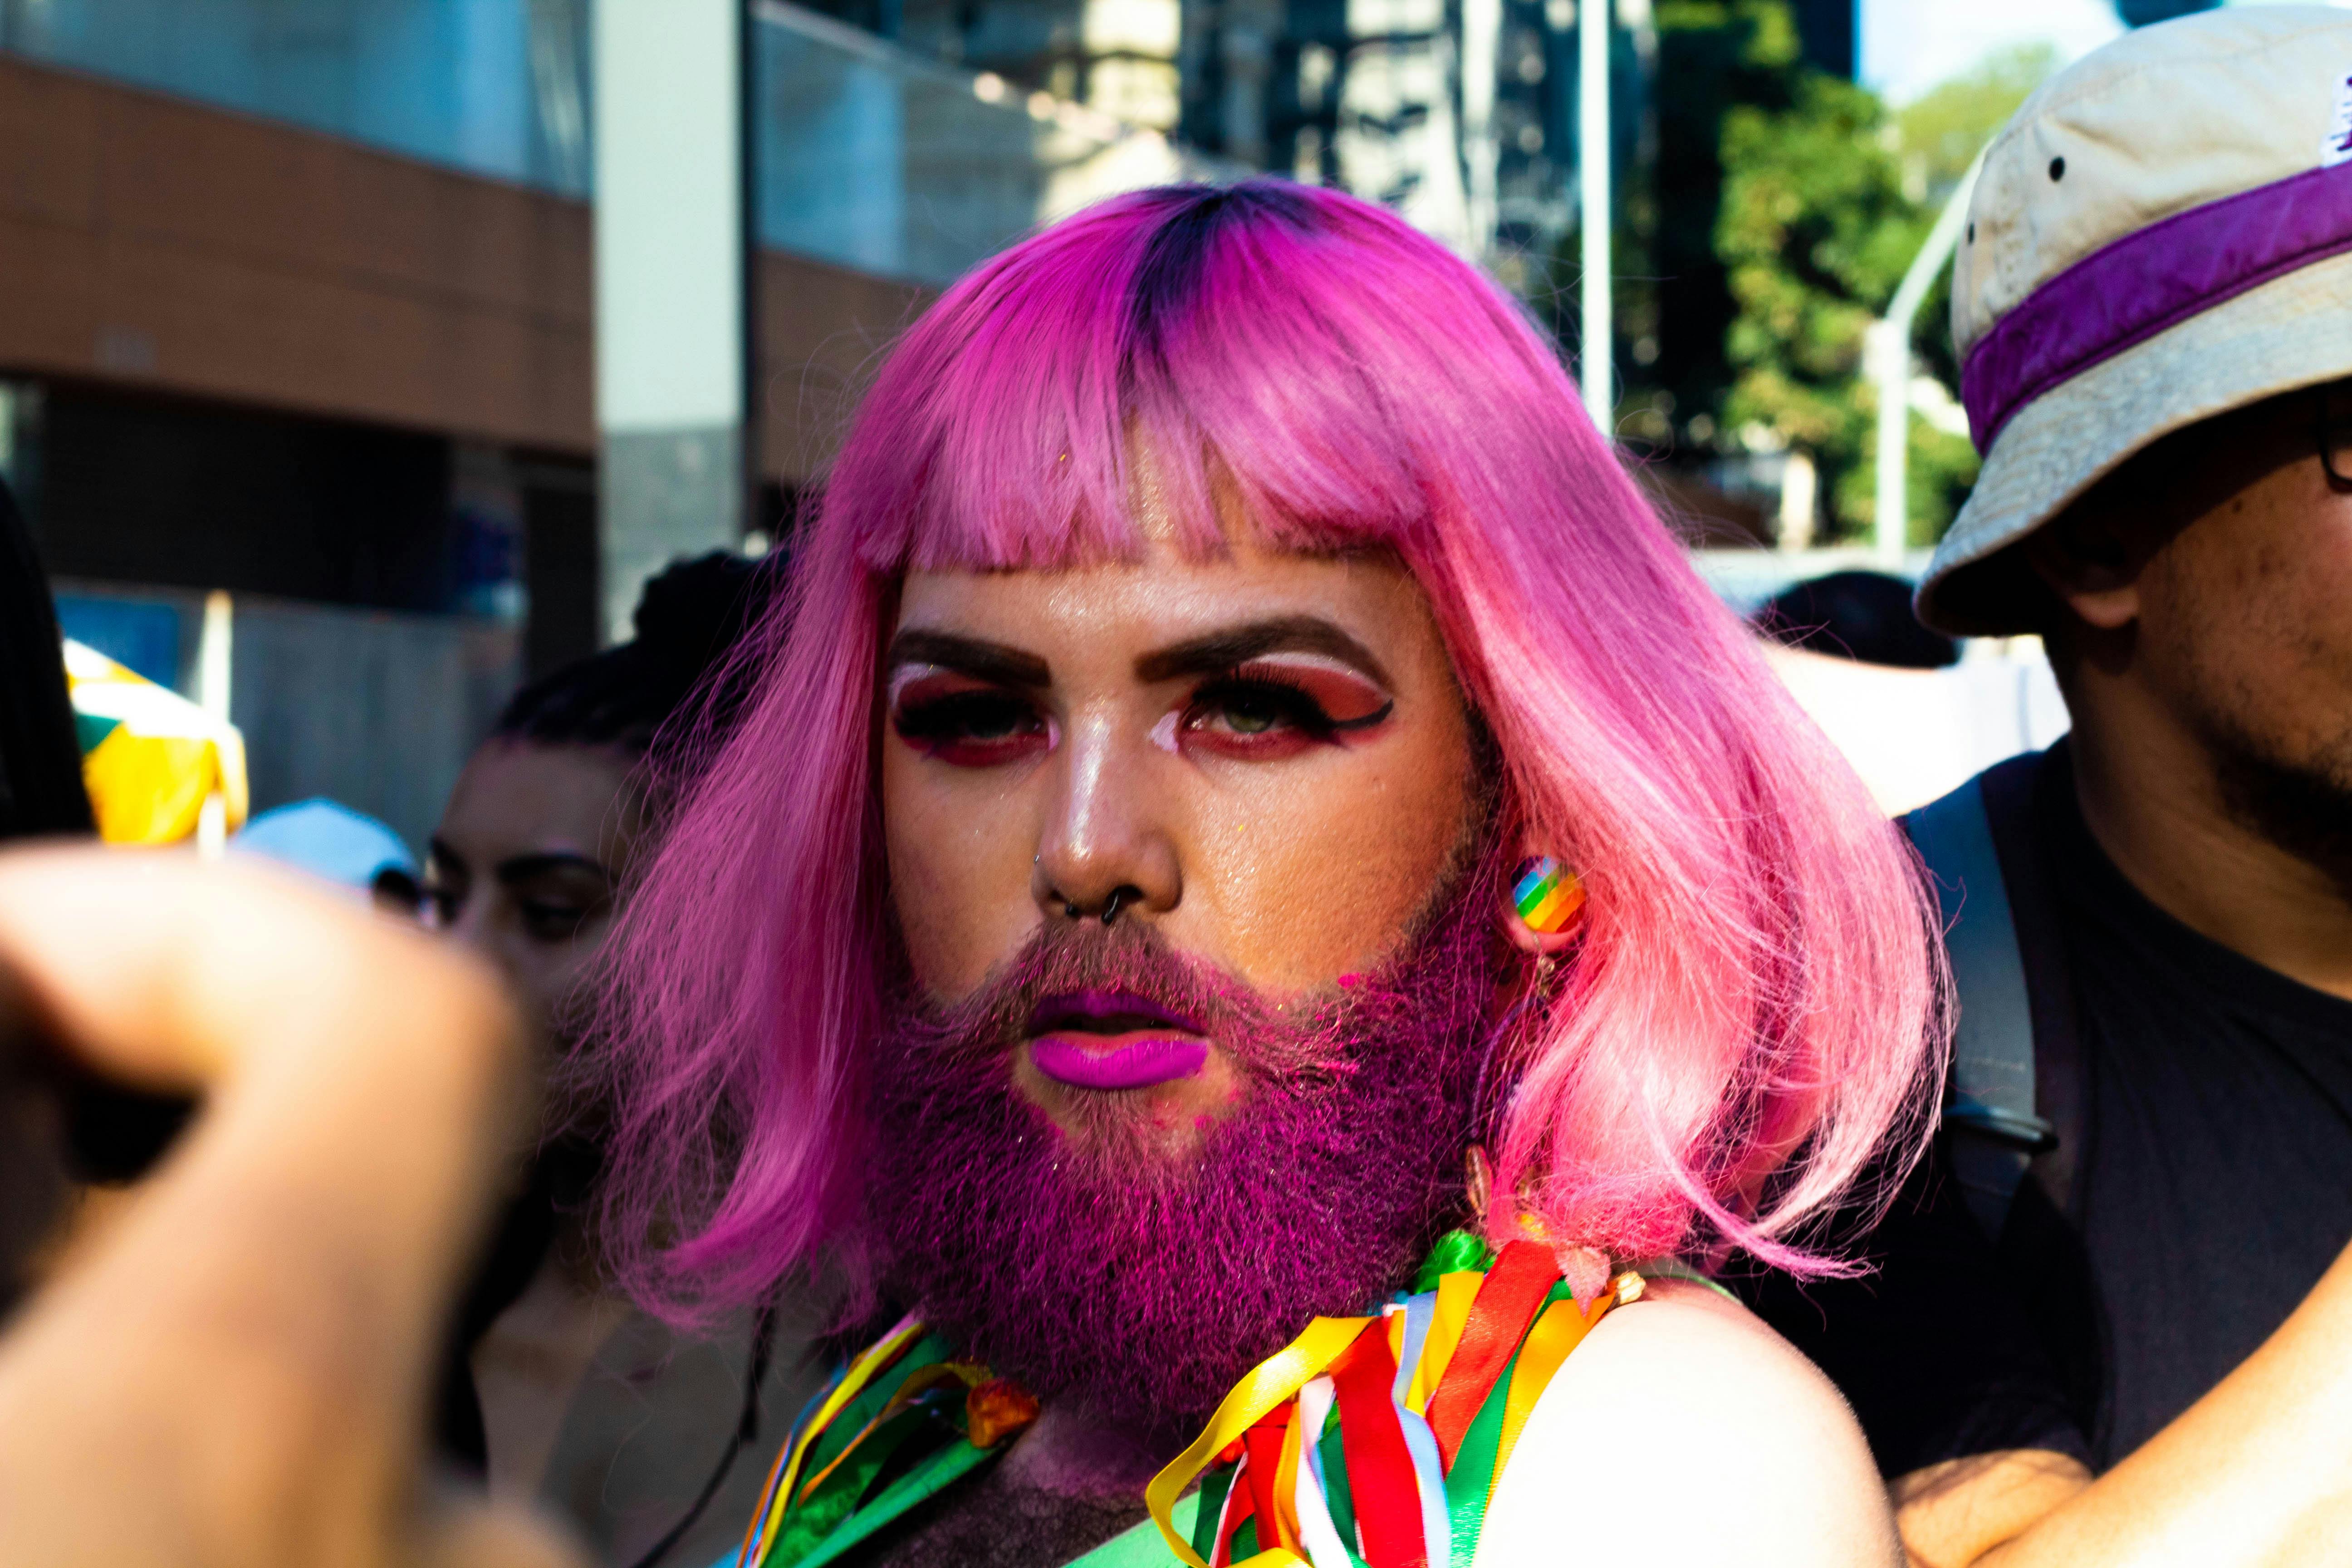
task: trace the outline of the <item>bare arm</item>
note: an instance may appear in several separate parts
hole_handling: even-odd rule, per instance
[[[1740,1563],[1745,1568],[1885,1568],[1901,1559],[1885,1495],[1859,1426],[1835,1389],[1819,1371],[1755,1318],[1697,1287],[1670,1281],[1651,1288],[1656,1296],[1614,1312],[1571,1354],[1543,1395],[1494,1495],[1476,1561],[1479,1568],[1545,1568],[1625,1555],[1663,1563]]]
[[[187,857],[44,849],[0,857],[0,978],[9,981],[0,1027],[28,1019],[107,1075],[151,1086],[202,1089],[205,1113],[121,1226],[31,1301],[0,1341],[0,1562],[167,1564],[543,1565],[564,1560],[535,1529],[507,1516],[425,1509],[418,1495],[425,1390],[442,1317],[495,1184],[490,1163],[526,1104],[520,1027],[482,972],[359,910],[255,871],[202,869]]]
[[[1927,1568],[2125,1568],[2193,1562],[2204,1568],[2291,1568],[2340,1563],[2352,1534],[2352,1250],[2347,1250],[2281,1328],[2248,1360],[2149,1442],[2095,1482],[2060,1455],[1992,1455],[1917,1473],[1896,1483],[1904,1540],[1915,1562]]]

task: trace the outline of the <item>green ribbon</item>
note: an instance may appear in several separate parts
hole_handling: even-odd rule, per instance
[[[1521,1343],[1499,1375],[1465,1433],[1444,1482],[1452,1538],[1451,1568],[1469,1568],[1478,1545],[1494,1480],[1508,1393],[1526,1343],[1524,1333]],[[1529,1331],[1551,1303],[1568,1300],[1573,1306],[1573,1294],[1564,1280],[1555,1284],[1529,1321]]]
[[[1234,1471],[1228,1469],[1213,1473],[1204,1479],[1195,1497],[1197,1509],[1191,1541],[1194,1550],[1204,1561],[1213,1556],[1215,1544],[1215,1531],[1234,1479]]]
[[[1494,1480],[1509,1391],[1525,1343],[1525,1334],[1465,1434],[1444,1483],[1453,1550],[1444,1568],[1470,1568],[1475,1554]],[[1366,1568],[1355,1549],[1357,1527],[1336,1403],[1318,1440],[1325,1499],[1334,1527],[1355,1568]],[[1480,1237],[1457,1229],[1441,1237],[1417,1274],[1414,1294],[1431,1290],[1445,1273],[1488,1270],[1496,1255]],[[1211,1557],[1217,1509],[1203,1505],[1194,1546],[1204,1559]],[[1222,1498],[1234,1482],[1235,1467],[1223,1467],[1203,1479],[1202,1496]],[[1259,1542],[1253,1521],[1236,1532],[1233,1554],[1234,1562],[1244,1561]],[[1574,1300],[1566,1281],[1559,1281],[1547,1294],[1543,1305],[1529,1320],[1530,1329],[1552,1302]]]
[[[814,1442],[795,1486],[806,1489],[813,1477],[824,1476],[809,1494],[788,1507],[783,1525],[758,1568],[815,1568],[1003,1450],[976,1448],[966,1439],[967,1421],[961,1379],[919,1395],[907,1408],[874,1425],[912,1377],[953,1359],[948,1341],[928,1334],[843,1408]],[[885,1474],[898,1477],[869,1500],[867,1493]]]
[[[1339,1410],[1335,1401],[1326,1421],[1325,1429],[1318,1444],[1327,1507],[1336,1532],[1354,1568],[1368,1568],[1355,1550],[1358,1530],[1348,1477]]]
[[[961,1380],[917,1396],[907,1408],[877,1424],[877,1420],[912,1377],[953,1358],[946,1340],[928,1334],[840,1412],[813,1447],[797,1486],[807,1488],[807,1476],[824,1474],[824,1480],[787,1511],[783,1527],[759,1568],[819,1568],[1000,1455],[1008,1445],[981,1450],[970,1443]],[[1444,1482],[1454,1547],[1448,1568],[1469,1568],[1477,1547],[1495,1469],[1507,1396],[1520,1353],[1517,1350],[1467,1430]],[[1354,1548],[1357,1530],[1338,1407],[1334,1405],[1317,1440],[1327,1506],[1353,1568],[1366,1568]],[[1480,1237],[1458,1228],[1439,1237],[1416,1275],[1412,1294],[1433,1290],[1444,1274],[1489,1270],[1496,1255]],[[1204,1476],[1201,1489],[1179,1505],[1195,1510],[1182,1523],[1202,1557],[1213,1556],[1216,1526],[1237,1472],[1224,1466]],[[1148,1521],[1080,1560],[1090,1568],[1162,1561],[1166,1549]],[[1234,1560],[1244,1561],[1258,1550],[1261,1535],[1255,1518],[1235,1531]],[[1572,1299],[1564,1281],[1549,1292],[1546,1303]]]
[[[981,1450],[961,1437],[925,1458],[866,1505],[854,1512],[804,1558],[797,1560],[796,1568],[818,1568],[978,1468],[1001,1456],[1006,1445]]]
[[[1484,1239],[1466,1230],[1452,1229],[1440,1237],[1419,1268],[1410,1293],[1415,1295],[1434,1291],[1444,1275],[1458,1272],[1486,1272],[1491,1266],[1496,1255]]]

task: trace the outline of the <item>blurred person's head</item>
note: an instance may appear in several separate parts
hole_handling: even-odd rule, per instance
[[[795,557],[792,617],[773,617],[743,720],[699,773],[622,920],[608,1019],[619,1096],[614,1224],[636,1288],[674,1312],[757,1300],[821,1258],[869,1263],[885,1290],[1040,1392],[1160,1424],[1183,1421],[1316,1312],[1353,1312],[1399,1282],[1434,1228],[1470,1217],[1461,1172],[1474,1144],[1493,1151],[1496,1237],[1536,1226],[1564,1247],[1632,1258],[1731,1240],[1801,1268],[1820,1262],[1790,1239],[1902,1120],[1933,1058],[1934,973],[1919,888],[1893,831],[1685,561],[1587,417],[1553,349],[1492,282],[1388,212],[1334,192],[1261,182],[1137,192],[1062,223],[981,267],[914,324],[878,373]],[[1574,928],[1538,941],[1510,901],[1511,869],[1527,855],[1557,857],[1590,893]]]
[[[1920,614],[1946,630],[2042,635],[2075,722],[2076,751],[2114,790],[2177,795],[2184,808],[2225,816],[2352,885],[2352,139],[2338,122],[2352,16],[2329,7],[2221,10],[2145,29],[2095,53],[2035,92],[1986,153],[1955,276],[1953,330],[1983,473],[1922,583]]]
[[[1766,602],[1753,616],[1759,629],[1784,645],[1874,665],[1908,668],[1940,668],[1956,662],[1958,649],[1953,639],[1921,625],[1912,611],[1912,586],[1901,578],[1877,572],[1841,571],[1792,584]]]
[[[434,836],[419,895],[425,921],[491,960],[527,999],[538,1021],[560,1037],[569,1034],[568,1005],[605,940],[616,903],[658,815],[657,771],[646,765],[657,742],[700,723],[722,723],[734,706],[722,670],[744,627],[765,610],[773,571],[739,556],[717,553],[673,565],[648,584],[635,614],[634,640],[559,668],[515,694],[459,777]]]

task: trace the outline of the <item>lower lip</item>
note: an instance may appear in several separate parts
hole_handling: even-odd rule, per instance
[[[1208,1048],[1205,1040],[1160,1035],[1096,1036],[1076,1033],[1045,1035],[1030,1042],[1031,1061],[1043,1076],[1069,1087],[1093,1090],[1118,1090],[1141,1089],[1197,1075],[1205,1065]]]

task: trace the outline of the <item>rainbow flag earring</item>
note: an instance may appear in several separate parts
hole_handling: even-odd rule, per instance
[[[1546,856],[1526,862],[1513,891],[1513,900],[1519,918],[1529,931],[1540,936],[1555,936],[1566,931],[1580,914],[1587,897],[1579,876],[1552,857]]]

